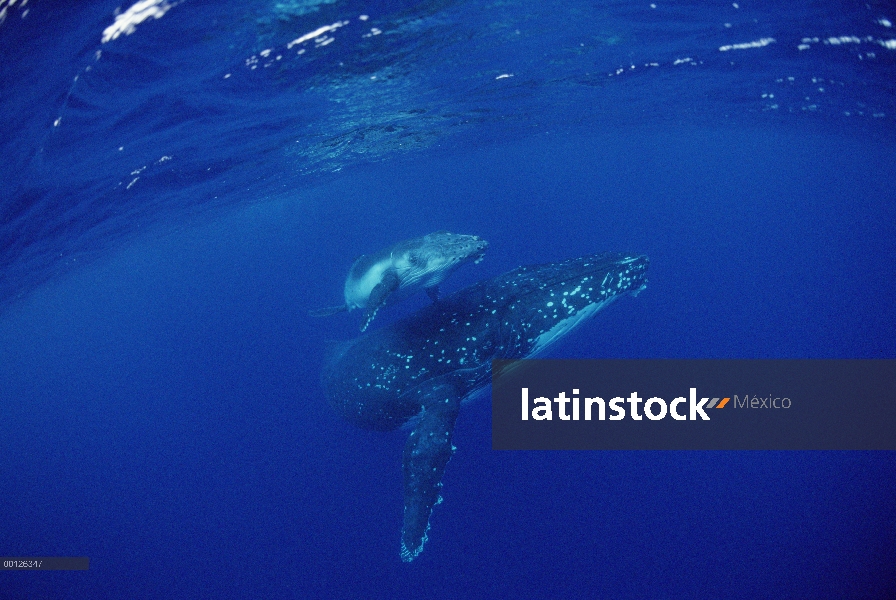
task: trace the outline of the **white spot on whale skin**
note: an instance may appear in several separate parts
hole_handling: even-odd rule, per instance
[[[549,329],[535,338],[535,342],[528,358],[534,357],[542,352],[555,341],[563,337],[578,325],[604,308],[619,296],[615,295],[607,299],[589,305],[572,315],[559,321]]]

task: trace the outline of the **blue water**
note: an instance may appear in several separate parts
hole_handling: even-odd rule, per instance
[[[896,12],[888,2],[451,2],[328,1],[148,2],[156,14],[116,37],[130,4],[0,0],[0,514],[0,556],[90,556],[89,572],[0,573],[1,598],[496,598],[891,598],[896,590],[896,455],[883,452],[494,452],[488,400],[464,406],[426,549],[411,565],[399,560],[402,495],[400,459],[406,432],[367,432],[343,422],[327,403],[318,380],[328,345],[357,336],[357,313],[312,320],[307,310],[339,303],[345,272],[357,256],[439,229],[483,236],[491,245],[483,263],[463,268],[443,285],[446,292],[517,267],[606,250],[649,254],[651,283],[637,298],[624,298],[558,344],[553,357],[739,357],[896,358]],[[429,302],[423,295],[379,312],[376,328]],[[289,43],[324,26],[332,28],[292,47]]]

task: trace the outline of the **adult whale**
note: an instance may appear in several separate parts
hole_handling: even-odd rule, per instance
[[[393,302],[423,290],[436,302],[438,295],[438,285],[463,264],[470,261],[477,263],[481,261],[488,246],[487,242],[476,236],[440,231],[420,237],[403,241],[381,251],[358,258],[350,268],[344,287],[345,305],[310,311],[310,316],[321,317],[358,308],[366,309],[360,329],[364,332],[380,308],[389,300]]]
[[[441,478],[454,449],[450,441],[461,402],[489,384],[492,359],[514,359],[534,356],[623,294],[640,292],[646,285],[647,256],[601,253],[555,263],[521,267],[507,273],[465,288],[387,327],[362,336],[342,347],[324,367],[323,382],[330,402],[344,418],[365,429],[390,430],[416,418],[403,452],[404,520],[401,541],[401,558],[408,563],[422,551],[427,536],[431,511],[440,500]]]

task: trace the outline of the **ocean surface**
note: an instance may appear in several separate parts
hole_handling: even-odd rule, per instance
[[[325,398],[319,376],[331,345],[358,336],[358,312],[313,319],[308,310],[341,303],[345,274],[356,257],[437,230],[479,235],[491,243],[483,263],[464,267],[443,284],[444,294],[517,267],[606,251],[648,254],[651,263],[647,290],[613,304],[556,345],[553,358],[896,358],[896,10],[889,1],[370,1],[331,0],[71,2],[0,0],[0,556],[89,556],[90,571],[0,572],[0,598],[11,598],[881,598],[896,598],[896,452],[493,452],[488,397],[462,407],[454,436],[455,447],[424,552],[408,565],[398,555],[402,508],[401,452],[408,432],[364,432],[341,419]],[[380,311],[371,328],[380,328],[430,302],[423,294]]]

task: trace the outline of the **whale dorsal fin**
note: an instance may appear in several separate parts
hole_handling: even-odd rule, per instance
[[[404,516],[401,541],[401,557],[404,562],[410,562],[421,552],[426,541],[430,516],[435,505],[441,501],[440,492],[442,485],[441,481],[447,464],[454,450],[451,440],[461,400],[456,387],[452,385],[447,377],[441,377],[425,383],[416,391],[422,406],[420,418],[407,440],[403,454],[404,496]]]
[[[310,310],[308,312],[309,316],[316,317],[324,317],[333,315],[341,312],[348,311],[347,307],[344,303],[343,305],[323,308],[322,309]]]

